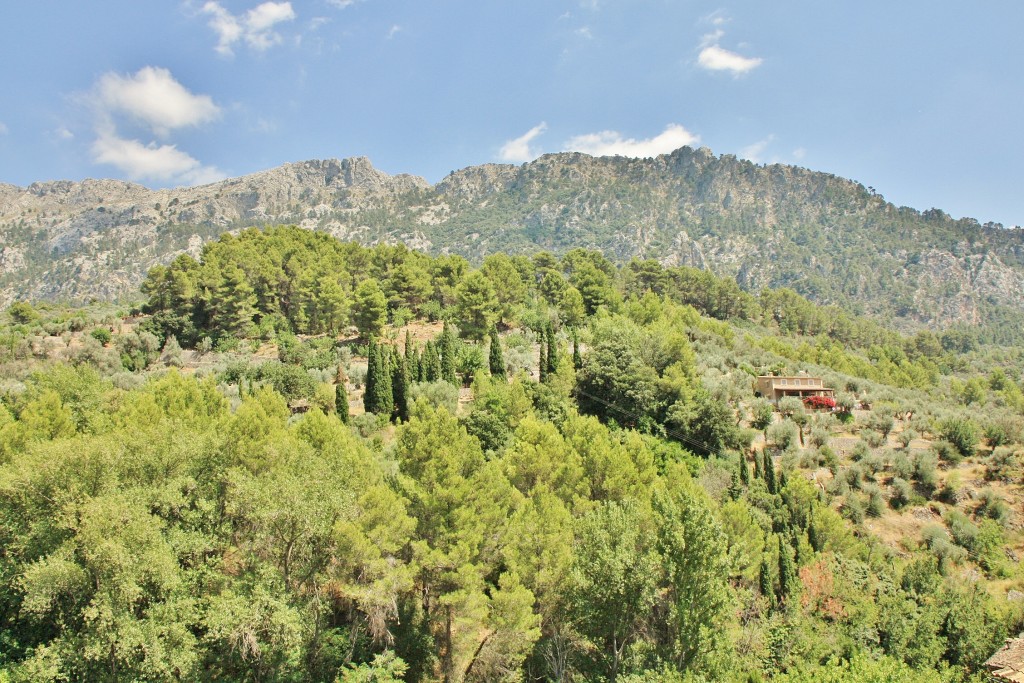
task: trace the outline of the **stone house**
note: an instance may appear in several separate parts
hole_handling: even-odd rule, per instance
[[[834,398],[834,389],[825,387],[822,378],[803,375],[795,376],[759,376],[756,381],[755,394],[777,403],[780,398],[794,396],[802,399],[811,396],[823,396]]]

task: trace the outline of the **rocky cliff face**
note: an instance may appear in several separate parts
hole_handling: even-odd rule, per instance
[[[890,204],[856,182],[787,165],[760,166],[707,150],[686,148],[652,159],[596,158],[574,153],[548,155],[523,166],[488,164],[455,171],[433,187],[417,176],[384,174],[364,158],[304,161],[201,187],[156,191],[131,183],[109,180],[40,182],[24,188],[0,184],[0,305],[18,298],[74,300],[133,296],[147,269],[186,251],[197,256],[203,243],[228,230],[284,222],[369,244],[400,241],[427,251],[461,253],[476,261],[492,251],[531,252],[544,248],[559,253],[575,247],[597,248],[616,260],[637,257],[704,268],[733,277],[753,292],[765,286],[789,286],[822,303],[832,303],[910,324],[973,323],[1024,315],[1024,241],[1020,231],[980,225],[969,219],[955,221],[936,209],[922,213]]]

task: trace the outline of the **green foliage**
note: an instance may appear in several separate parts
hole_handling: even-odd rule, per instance
[[[359,331],[361,337],[368,339],[380,335],[386,321],[387,301],[376,280],[368,279],[360,283],[355,292],[355,298],[352,305],[352,319],[353,323]]]
[[[395,245],[365,249],[288,228],[228,237],[208,247],[200,263],[185,257],[151,272],[146,285],[151,326],[113,337],[116,348],[103,349],[86,334],[80,363],[73,367],[45,360],[46,333],[67,331],[41,306],[38,330],[0,329],[0,351],[10,372],[0,400],[0,675],[14,680],[499,680],[739,681],[744,680],[954,680],[974,674],[1006,633],[1019,629],[1019,611],[1001,596],[1017,571],[1003,548],[1017,541],[1011,505],[990,489],[966,496],[952,463],[962,457],[950,431],[939,503],[944,522],[886,543],[872,533],[874,516],[925,502],[939,485],[937,451],[910,447],[962,418],[998,447],[984,463],[986,478],[1013,483],[1020,477],[1014,414],[1021,406],[1013,371],[1022,359],[1015,349],[981,349],[959,358],[926,333],[906,339],[783,290],[754,297],[711,273],[638,261],[618,269],[595,251],[489,258],[479,272],[457,257],[432,258]],[[752,400],[751,376],[767,371],[821,373],[850,409],[861,401],[875,406],[864,425],[881,444],[890,432],[904,439],[898,452],[851,444],[834,417],[783,400],[777,425],[771,404]],[[347,429],[346,373],[361,386],[361,350],[334,336],[356,318],[360,290],[370,292],[380,335],[368,340],[364,413]],[[471,337],[475,311],[483,311],[492,359],[480,343],[458,341],[452,324],[420,350],[407,329],[401,357],[383,317],[461,318],[461,335]],[[159,344],[168,352],[180,331],[186,343],[240,349],[239,356],[207,356],[197,364],[206,381],[154,366]],[[246,361],[247,334],[278,345],[278,361]],[[537,340],[540,329],[544,381],[505,370],[532,368]],[[570,365],[552,324],[565,325],[576,356]],[[770,442],[752,450],[747,418]],[[75,323],[121,330],[113,317]],[[108,363],[121,373],[108,382],[94,368]],[[979,393],[967,408],[957,406],[968,386]],[[470,401],[459,404],[459,385],[471,381]],[[943,403],[946,383],[959,388]]]
[[[109,329],[102,327],[97,327],[90,332],[90,336],[104,346],[108,345],[112,342],[113,336]]]
[[[971,419],[960,416],[947,419],[938,427],[942,438],[951,443],[962,457],[970,457],[974,455],[980,438],[979,428]]]
[[[506,370],[501,343],[496,327],[492,327],[490,334],[488,361],[488,365],[490,374],[504,378],[506,375]]]
[[[350,413],[347,390],[344,381],[340,381],[335,386],[335,412],[341,422],[348,425],[350,419]]]
[[[456,289],[458,325],[460,333],[463,337],[477,341],[482,340],[498,320],[499,303],[490,280],[481,271],[471,271]]]

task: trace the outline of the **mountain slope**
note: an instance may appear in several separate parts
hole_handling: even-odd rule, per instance
[[[399,240],[428,251],[460,253],[475,261],[496,250],[529,253],[543,248],[558,253],[577,247],[596,248],[617,259],[640,257],[705,268],[733,277],[753,292],[765,286],[789,286],[821,303],[832,303],[904,324],[989,323],[1016,330],[1024,317],[1024,237],[1020,232],[965,219],[956,221],[936,209],[923,212],[893,205],[859,183],[793,166],[759,166],[732,156],[685,148],[653,159],[595,158],[575,153],[548,155],[522,166],[488,164],[459,170],[432,186],[419,177],[381,173],[364,158],[301,162],[201,187],[154,191],[134,184],[111,180],[37,183],[25,189],[0,184],[0,300],[112,298],[133,293],[148,268],[186,250],[197,254],[203,242],[225,231],[259,224],[290,223],[368,244]]]

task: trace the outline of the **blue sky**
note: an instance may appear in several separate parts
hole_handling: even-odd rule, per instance
[[[0,13],[0,89],[0,181],[23,186],[38,180],[115,177],[155,187],[196,184],[311,158],[366,156],[387,173],[414,173],[435,182],[452,170],[485,162],[524,162],[545,152],[572,151],[650,157],[689,144],[766,163],[790,163],[859,180],[898,204],[1011,225],[1024,223],[1022,179],[1024,87],[1024,3],[1011,0],[982,3],[789,0],[719,3],[660,0],[434,0],[293,0],[289,2],[242,0],[39,2],[6,2]]]

